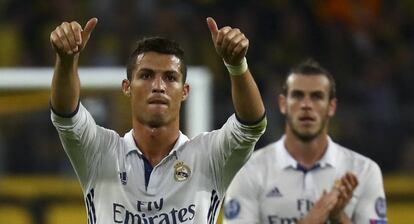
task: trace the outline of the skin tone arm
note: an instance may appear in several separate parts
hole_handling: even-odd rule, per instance
[[[237,115],[242,121],[250,123],[258,122],[264,115],[265,111],[261,95],[250,71],[248,69],[243,75],[230,75],[231,79],[232,93],[233,104]],[[245,58],[249,45],[249,41],[241,31],[236,28],[232,28],[228,26],[218,29],[216,22],[212,17],[207,18],[207,22],[215,48],[219,56],[228,64],[236,66],[242,64],[244,58]]]
[[[87,23],[83,29],[80,24],[74,21],[70,23],[64,22],[53,31],[50,33],[50,40],[52,47],[56,53],[56,63],[51,88],[51,106],[58,114],[70,114],[75,111],[79,101],[80,91],[80,83],[78,73],[78,61],[80,52],[83,50],[87,43],[91,34],[97,23],[97,18],[92,18]]]

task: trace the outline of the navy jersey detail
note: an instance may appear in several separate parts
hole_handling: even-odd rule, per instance
[[[96,224],[96,216],[94,202],[94,189],[90,189],[92,190],[88,193],[86,199],[85,197],[87,207],[88,219],[88,224]]]

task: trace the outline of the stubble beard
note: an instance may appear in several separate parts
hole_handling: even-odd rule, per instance
[[[301,140],[302,142],[307,143],[312,141],[321,135],[323,131],[328,123],[329,118],[322,119],[322,120],[318,128],[315,132],[301,132],[299,128],[294,124],[293,119],[290,115],[287,115],[286,118],[286,122],[294,136]]]
[[[155,115],[151,115],[147,114],[148,115],[142,115],[136,116],[136,120],[143,125],[152,128],[158,128],[166,125],[167,122],[165,117],[163,115],[159,114]]]

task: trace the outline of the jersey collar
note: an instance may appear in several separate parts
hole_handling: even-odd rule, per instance
[[[277,165],[278,163],[281,169],[292,168],[297,168],[298,163],[290,154],[287,150],[284,143],[285,140],[285,136],[281,136],[283,137],[276,143],[276,146],[277,150],[276,151]],[[328,135],[328,148],[324,155],[323,156],[319,161],[318,163],[321,168],[328,167],[328,166],[335,167],[337,164],[337,147],[336,145]]]
[[[130,130],[130,131],[125,134],[124,138],[127,146],[126,153],[125,155],[127,156],[132,153],[138,153],[138,155],[142,156],[143,154],[141,150],[136,146],[133,136],[133,129]],[[169,152],[168,156],[172,154],[175,154],[178,148],[183,144],[189,140],[187,136],[185,135],[184,135],[180,130],[178,139],[176,142],[172,150]]]
[[[319,163],[321,166],[322,167],[330,166],[334,167],[337,166],[337,161],[338,153],[337,146],[328,135],[328,148],[327,150],[319,162]]]

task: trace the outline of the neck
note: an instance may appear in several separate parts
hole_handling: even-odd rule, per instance
[[[150,126],[144,125],[138,122],[133,122],[133,136],[136,144],[141,151],[149,161],[152,166],[156,166],[159,162],[169,154],[173,148],[179,136],[179,127],[178,122],[172,122],[172,124],[155,128]]]
[[[313,139],[309,141],[304,141],[299,138],[290,131],[288,130],[286,133],[285,141],[284,143],[287,150],[294,159],[300,164],[306,168],[311,169],[322,157],[327,149],[328,142],[327,135],[325,131]]]

